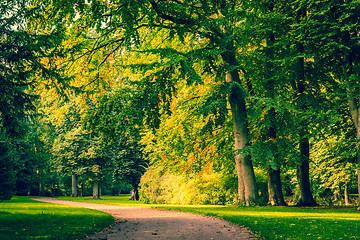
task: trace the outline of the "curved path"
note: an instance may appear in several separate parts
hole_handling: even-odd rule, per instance
[[[148,208],[132,207],[75,202],[46,198],[33,198],[33,200],[81,207],[94,209],[109,213],[115,217],[116,223],[109,228],[99,233],[87,237],[86,239],[99,240],[131,239],[135,240],[162,239],[176,239],[199,240],[206,240],[217,239],[224,240],[247,239],[256,239],[253,234],[248,231],[243,227],[239,226],[217,218],[207,217],[189,213],[176,212],[152,209]]]

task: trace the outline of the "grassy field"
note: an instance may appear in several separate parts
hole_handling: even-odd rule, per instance
[[[122,205],[147,207],[196,213],[208,216],[214,216],[245,226],[254,232],[263,239],[283,239],[302,240],[325,239],[333,240],[342,239],[347,240],[356,239],[360,239],[360,213],[353,208],[307,208],[285,207],[242,207],[220,206],[185,206],[163,205],[146,204],[139,202],[129,201],[130,195],[125,195],[118,197],[105,196],[99,200],[92,200],[88,197],[82,198],[77,198],[76,201],[101,203],[103,204]],[[72,198],[67,198],[63,197],[60,199],[71,200],[75,200]]]
[[[360,213],[353,208],[306,208],[284,207],[245,207],[223,206],[186,206],[164,205],[146,204],[129,200],[130,195],[123,195],[118,197],[105,196],[98,200],[93,200],[89,197],[76,198],[60,197],[59,199],[115,205],[136,206],[189,212],[218,217],[247,227],[263,239],[295,239],[299,240],[328,239],[360,239]],[[113,222],[113,218],[108,214],[88,209],[31,201],[28,197],[14,197],[13,200],[0,202],[0,239],[74,239],[81,238],[94,231],[98,231],[108,226]]]
[[[8,240],[27,239],[54,239],[59,240],[64,239],[80,239],[91,233],[102,230],[114,222],[114,218],[109,214],[89,209],[39,202],[31,200],[27,197],[13,197],[13,199],[9,201],[0,201],[0,239]]]

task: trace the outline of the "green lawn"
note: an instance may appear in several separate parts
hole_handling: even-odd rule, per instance
[[[242,207],[220,206],[186,206],[164,205],[146,204],[129,200],[130,195],[124,195],[117,197],[105,196],[98,200],[93,200],[89,197],[78,198],[62,197],[58,199],[107,204],[148,207],[197,213],[209,216],[216,216],[247,227],[264,239],[296,239],[301,240],[312,239],[360,239],[360,213],[353,208],[334,208],[330,209],[320,208],[271,207]],[[93,210],[54,204],[31,201],[28,197],[14,197],[13,200],[0,202],[0,239],[76,239],[81,238],[88,234],[102,229],[108,226],[115,220],[108,214]]]
[[[203,215],[220,217],[231,222],[246,226],[251,230],[264,239],[295,239],[300,240],[327,239],[331,240],[344,239],[360,239],[360,213],[353,208],[307,208],[285,207],[241,207],[219,206],[185,206],[163,205],[145,204],[141,202],[135,202],[129,201],[130,195],[126,195],[118,197],[113,197],[105,196],[99,200],[90,200],[89,197],[81,198],[77,198],[76,201],[92,202],[117,205],[134,205],[162,209],[182,211],[202,214]],[[60,199],[76,200],[72,198],[62,198]]]
[[[0,239],[8,240],[27,239],[54,239],[58,240],[65,239],[80,239],[86,236],[87,234],[102,230],[114,222],[114,218],[109,214],[93,210],[76,207],[39,202],[31,200],[27,197],[13,197],[12,201],[0,201]]]

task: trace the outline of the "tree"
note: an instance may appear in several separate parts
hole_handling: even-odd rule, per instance
[[[346,100],[349,115],[352,119],[354,131],[354,135],[358,142],[360,138],[359,109],[359,93],[358,89],[359,83],[359,64],[357,60],[359,55],[359,38],[358,34],[359,30],[358,24],[359,18],[359,7],[356,1],[330,1],[317,5],[314,12],[310,17],[315,27],[311,37],[321,43],[315,55],[315,57],[319,64],[327,73],[331,81],[327,88],[328,91],[333,94],[334,99],[342,99]],[[360,189],[360,177],[358,177],[358,189]],[[357,154],[358,162],[360,162],[360,155]],[[357,153],[359,152],[359,145],[357,145]],[[360,176],[360,171],[358,167],[358,176]],[[359,192],[359,205],[360,203],[360,190]]]
[[[27,31],[27,25],[26,16],[29,13],[27,7],[28,1],[8,0],[0,2],[0,121],[1,133],[0,142],[6,142],[3,149],[0,153],[5,165],[12,164],[16,164],[9,153],[6,149],[5,145],[10,146],[11,149],[16,149],[15,143],[25,135],[27,116],[35,109],[32,103],[34,96],[27,91],[31,85],[34,85],[34,77],[36,74],[49,76],[54,74],[51,68],[46,68],[41,62],[41,60],[51,56],[56,51],[56,47],[58,43],[56,31],[53,31],[54,35],[48,34],[38,34]],[[12,173],[1,172],[6,176],[14,175]],[[5,164],[5,160],[10,162]]]
[[[150,29],[167,30],[169,38],[178,37],[181,41],[188,37],[193,41],[196,46],[194,50],[180,52],[167,46],[163,49],[152,49],[161,56],[163,60],[170,58],[166,67],[161,68],[164,77],[156,80],[156,82],[169,78],[176,69],[180,69],[184,76],[189,75],[188,82],[195,81],[193,67],[193,63],[197,61],[204,61],[206,68],[211,69],[214,61],[218,61],[219,67],[213,70],[215,74],[223,79],[223,83],[229,90],[229,101],[232,111],[235,146],[236,153],[235,158],[239,180],[239,203],[251,204],[257,201],[258,196],[252,162],[246,150],[249,143],[247,115],[247,109],[245,103],[245,97],[239,72],[239,65],[236,55],[237,48],[235,38],[243,19],[241,12],[241,2],[231,2],[223,1],[219,2],[207,1],[182,2],[174,1],[151,1],[138,1],[134,2],[122,1],[115,3],[109,3],[105,1],[98,1],[88,4],[68,2],[64,4],[59,4],[46,1],[36,5],[40,10],[49,26],[60,24],[65,18],[76,20],[73,28],[81,28],[85,23],[87,28],[92,28],[98,31],[98,40],[92,49],[93,51],[106,45],[109,55],[126,46],[130,48],[140,41],[141,31],[146,31]],[[170,89],[177,84],[173,80],[168,82],[163,86]],[[174,59],[175,54],[186,57]],[[44,9],[51,9],[51,13],[46,13]],[[147,81],[154,81],[153,77]],[[43,9],[42,6],[49,6]]]
[[[85,127],[91,132],[100,136],[100,145],[109,160],[108,168],[107,172],[112,176],[115,181],[119,181],[123,180],[132,185],[132,195],[131,200],[139,200],[138,187],[141,177],[146,169],[148,162],[146,157],[142,150],[143,146],[140,143],[140,132],[143,125],[143,116],[142,112],[139,108],[141,105],[134,104],[133,95],[137,92],[131,87],[122,86],[117,90],[104,93],[97,98],[88,111],[84,119]]]

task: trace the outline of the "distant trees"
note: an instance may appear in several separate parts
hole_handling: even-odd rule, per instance
[[[29,115],[33,113],[34,107],[32,103],[34,97],[28,90],[30,86],[34,84],[33,79],[34,75],[43,73],[52,74],[51,68],[45,68],[41,63],[41,59],[46,58],[56,51],[56,45],[54,36],[37,34],[27,31],[26,17],[28,12],[26,8],[26,1],[8,0],[0,2],[0,139],[1,149],[0,153],[1,163],[0,177],[3,190],[0,195],[5,198],[10,198],[14,189],[16,182],[16,178],[22,178],[20,172],[16,168],[27,162],[31,165],[33,161],[27,158],[32,158],[34,154],[31,150],[24,146],[34,146],[32,142],[26,142],[21,138],[25,138],[29,122]],[[53,51],[47,51],[46,48],[51,48]]]
[[[140,178],[146,170],[148,163],[147,157],[142,150],[143,146],[140,142],[141,137],[140,132],[143,127],[143,113],[141,109],[141,105],[134,105],[135,91],[134,87],[128,86],[120,86],[119,90],[110,91],[99,96],[91,105],[84,120],[85,127],[92,133],[100,136],[101,146],[109,162],[107,171],[112,177],[114,181],[124,181],[132,186],[132,200],[139,200],[138,187],[140,182]]]

